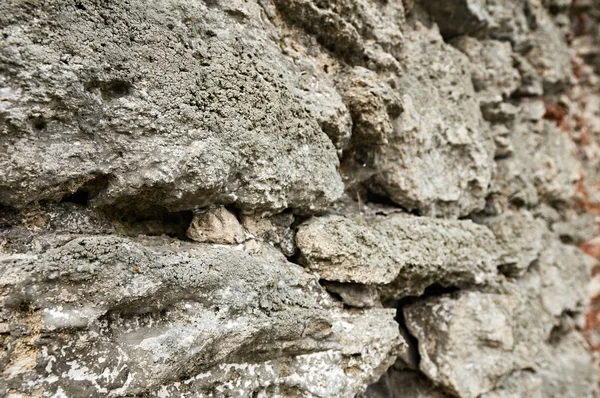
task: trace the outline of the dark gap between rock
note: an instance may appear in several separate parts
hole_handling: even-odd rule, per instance
[[[62,203],[73,203],[85,206],[89,205],[89,201],[108,188],[111,176],[104,174],[100,174],[85,183],[73,193],[67,194],[59,201]]]
[[[111,218],[118,220],[122,228],[122,233],[131,236],[143,235],[156,236],[165,235],[182,240],[188,240],[186,232],[193,218],[193,212],[190,210],[171,212],[167,209],[161,206],[154,206],[149,208],[139,209],[129,208],[126,210],[119,210],[112,213]]]

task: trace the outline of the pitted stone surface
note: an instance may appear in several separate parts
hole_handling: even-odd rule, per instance
[[[514,366],[511,354],[515,346],[515,337],[512,331],[512,300],[508,296],[465,292],[456,301],[449,297],[430,300],[405,310],[409,331],[418,338],[421,357],[420,368],[429,378],[442,385],[455,395],[473,398],[492,389],[501,379],[503,375],[510,373]],[[463,346],[469,340],[471,344]]]
[[[494,183],[495,187],[506,197],[517,205],[535,205],[542,201],[553,203],[567,202],[572,199],[576,192],[576,184],[580,175],[580,167],[575,156],[576,149],[572,141],[565,137],[552,122],[545,120],[533,123],[518,123],[512,133],[512,141],[516,143],[513,156],[497,160],[497,172]]]
[[[5,255],[2,259],[2,318],[24,305],[30,310],[9,324],[10,329],[22,330],[23,335],[13,334],[9,356],[3,375],[3,391],[29,383],[28,392],[40,388],[57,393],[61,389],[71,396],[92,395],[126,395],[153,391],[169,381],[204,371],[215,380],[198,385],[198,391],[209,391],[225,381],[234,370],[222,365],[230,362],[241,367],[263,367],[266,373],[272,365],[287,366],[290,377],[298,371],[302,383],[294,387],[318,394],[319,388],[329,395],[351,396],[373,380],[393,362],[403,343],[393,318],[395,311],[380,309],[347,315],[301,267],[288,263],[277,254],[256,258],[240,250],[172,241],[159,238],[139,241],[107,236],[77,239],[39,255]],[[22,369],[23,354],[17,350],[25,346],[43,371],[36,375]],[[319,387],[314,382],[319,376],[319,367],[340,375],[339,385],[326,383]],[[254,377],[257,391],[276,381],[271,373]],[[233,392],[248,393],[245,378],[230,387]],[[38,345],[48,336],[56,336],[40,347],[27,339],[33,334]],[[280,355],[288,356],[290,363],[279,363]],[[307,372],[304,366],[308,359],[313,367]],[[285,377],[281,381],[282,388],[289,382]],[[34,330],[30,322],[39,322]]]
[[[400,95],[402,113],[393,121],[394,131],[381,151],[375,164],[376,172],[372,180],[372,188],[407,209],[416,209],[425,215],[441,217],[458,217],[482,209],[492,174],[493,145],[486,130],[473,89],[466,57],[443,41],[437,31],[421,28],[409,34],[405,50],[404,71],[395,83]],[[441,174],[433,170],[444,170]]]
[[[528,371],[524,371],[508,377],[500,387],[482,395],[485,398],[505,398],[516,397],[539,398],[545,397],[542,394],[542,386],[543,382],[541,378],[535,375],[535,373]]]
[[[536,0],[494,0],[490,1],[472,0],[454,0],[446,2],[441,6],[433,2],[422,0],[422,4],[430,13],[433,19],[439,24],[442,34],[449,39],[461,35],[477,35],[481,36],[487,34],[496,39],[510,42],[517,51],[524,54],[526,61],[531,66],[535,73],[543,82],[544,88],[551,92],[568,84],[571,71],[569,52],[565,38],[561,31],[553,22],[548,11],[543,6],[542,1]]]
[[[501,265],[501,251],[492,234],[487,228],[468,221],[442,220],[423,217],[413,217],[399,214],[367,220],[353,220],[340,216],[319,217],[308,221],[299,227],[296,240],[301,255],[309,268],[317,272],[321,278],[332,281],[382,285],[385,294],[395,297],[421,294],[426,287],[435,283],[442,283],[449,286],[467,283],[483,283],[493,278],[497,266]]]
[[[254,2],[214,6],[184,0],[164,2],[129,2],[113,8],[96,2],[83,2],[79,8],[69,2],[38,7],[15,0],[1,5],[3,39],[0,50],[3,67],[3,132],[0,160],[2,167],[0,203],[17,207],[32,201],[61,198],[100,176],[107,181],[95,194],[94,205],[133,207],[160,205],[177,211],[217,203],[233,203],[247,210],[274,210],[288,208],[318,208],[338,198],[342,190],[335,147],[320,127],[319,119],[301,105],[302,98],[329,104],[337,100],[309,94],[298,97],[299,76],[304,72],[281,54],[273,27],[262,22],[260,7]]]
[[[502,385],[505,376],[517,371],[534,369],[543,384],[553,383],[554,391],[562,391],[563,396],[588,396],[596,387],[597,378],[593,370],[584,366],[580,375],[573,374],[566,377],[558,377],[552,372],[564,365],[566,373],[579,366],[579,360],[587,364],[590,360],[575,354],[556,365],[548,365],[547,355],[565,345],[570,346],[577,333],[568,331],[573,326],[566,326],[567,332],[562,331],[562,323],[574,321],[567,314],[575,317],[583,314],[586,302],[585,293],[571,287],[583,282],[574,282],[580,278],[586,279],[589,272],[590,260],[578,249],[555,242],[550,248],[543,251],[537,267],[516,283],[508,282],[490,292],[466,291],[430,298],[405,308],[404,313],[409,331],[417,338],[421,355],[420,369],[432,380],[453,394],[463,397],[476,397],[491,391],[490,396],[501,396],[507,388],[515,389],[509,385]],[[537,382],[531,381],[534,385],[526,388],[540,394]],[[572,382],[573,377],[579,377],[578,382]],[[518,387],[525,388],[525,380]]]
[[[537,259],[546,242],[544,238],[545,225],[543,220],[535,219],[532,214],[524,210],[520,212],[507,212],[498,216],[485,218],[480,221],[489,228],[495,236],[499,244],[503,247],[502,270],[509,273],[522,273]]]
[[[273,2],[282,16],[293,24],[302,28],[308,33],[315,36],[319,43],[332,52],[337,54],[351,64],[365,64],[369,66],[388,68],[397,67],[396,58],[400,56],[403,43],[403,23],[405,19],[403,2],[376,2],[365,0],[354,1],[348,0],[321,1],[317,0],[274,0]]]
[[[518,72],[513,66],[512,55],[513,57],[512,49],[510,43],[493,40],[480,40],[467,36],[460,36],[450,43],[468,56],[469,59],[474,89],[478,92],[478,96],[481,102],[486,104],[500,102],[514,93],[521,83],[521,78]]]
[[[387,0],[131,0],[123,2],[5,0],[0,5],[0,346],[0,397],[182,397],[431,398],[598,397],[597,378],[589,345],[598,351],[598,297],[586,315],[586,285],[595,262],[581,251],[600,258],[596,236],[600,211],[600,35],[599,0]]]
[[[370,386],[365,393],[358,398],[445,398],[449,396],[444,393],[435,387],[422,375],[417,372],[409,370],[398,370],[391,368],[377,383]]]

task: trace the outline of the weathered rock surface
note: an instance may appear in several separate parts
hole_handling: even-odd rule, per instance
[[[400,56],[403,43],[402,25],[405,19],[403,6],[402,2],[374,2],[366,0],[337,0],[324,2],[311,0],[274,0],[273,3],[283,18],[314,36],[326,49],[338,55],[351,64],[360,64],[365,63],[370,66],[388,67],[396,65],[396,58]]]
[[[430,300],[404,310],[410,332],[418,338],[421,357],[420,369],[431,379],[448,389],[452,394],[467,397],[475,397],[492,389],[504,375],[509,374],[514,368],[514,360],[511,355],[515,345],[512,329],[512,308],[510,297],[499,295],[465,292],[456,301],[449,297]],[[468,340],[471,344],[465,345]]]
[[[393,320],[395,310],[377,309],[347,315],[301,267],[287,262],[278,255],[256,258],[239,250],[167,240],[159,238],[138,241],[108,236],[79,238],[39,255],[4,255],[2,259],[2,319],[10,334],[2,336],[8,350],[4,358],[2,390],[27,388],[28,393],[39,389],[58,394],[62,391],[70,396],[93,395],[127,395],[173,388],[167,385],[179,379],[194,376],[192,385],[198,393],[230,390],[231,394],[258,392],[276,383],[289,389],[329,395],[352,396],[392,364],[403,343]],[[338,373],[339,382],[327,379],[319,383],[322,372]],[[236,369],[256,368],[256,376],[236,375]],[[286,368],[287,377],[273,370],[273,366]],[[18,316],[8,321],[9,314],[16,311]],[[378,333],[363,333],[371,329]]]
[[[575,248],[557,243],[541,254],[538,267],[516,284],[510,282],[495,292],[462,291],[454,294],[431,298],[405,308],[404,313],[409,330],[417,338],[421,355],[420,369],[432,380],[452,394],[463,397],[476,397],[498,388],[493,394],[504,394],[511,386],[500,386],[504,377],[514,372],[534,368],[543,382],[552,382],[554,387],[550,396],[591,396],[596,387],[596,376],[592,368],[582,366],[582,374],[557,377],[553,372],[561,372],[557,368],[564,366],[567,373],[579,366],[577,353],[560,361],[560,365],[551,365],[547,362],[554,351],[563,344],[571,346],[573,337],[562,337],[559,324],[582,315],[586,301],[586,293],[571,286],[579,285],[588,278],[591,261]],[[519,382],[519,388],[524,388],[524,382]],[[589,363],[585,356],[580,361]],[[570,380],[577,376],[577,383]]]
[[[557,343],[546,346],[546,350],[541,356],[538,363],[539,373],[543,380],[541,392],[541,396],[555,398],[568,396],[591,397],[597,397],[597,371],[588,365],[592,359],[587,344],[578,332],[570,332]]]
[[[243,242],[245,238],[243,229],[236,216],[223,207],[215,208],[194,215],[191,223],[186,233],[189,238],[197,242],[205,243],[228,244],[235,244]]]
[[[493,278],[499,265],[501,252],[492,234],[487,228],[468,221],[442,220],[396,214],[361,222],[338,216],[319,217],[310,220],[299,227],[296,237],[299,252],[309,268],[317,271],[321,278],[331,281],[381,285],[386,294],[399,298],[404,296],[421,294],[427,286],[438,282],[448,286],[469,283],[482,283]]]
[[[271,217],[266,218],[251,216],[242,216],[242,223],[248,233],[254,237],[262,240],[276,247],[285,255],[289,257],[295,254],[296,248],[294,241],[295,235],[295,231],[291,228],[294,221],[294,216],[290,213],[282,213]]]
[[[596,363],[580,333],[599,351],[600,309],[596,285],[596,312],[586,316],[586,286],[594,262],[577,247],[600,259],[596,236],[600,211],[600,13],[597,0],[451,0],[443,2],[424,0],[187,0],[106,2],[95,0],[59,1],[9,0],[0,3],[0,349],[0,397],[293,397],[428,398],[598,397]]]
[[[576,215],[563,221],[556,222],[552,224],[552,229],[564,242],[578,244],[578,245],[593,239],[598,235],[598,226],[594,216],[590,214],[585,214],[581,215]]]
[[[417,372],[408,370],[408,371],[397,370],[391,369],[388,373],[383,376],[378,382],[370,386],[362,397],[369,398],[444,398],[448,396],[436,388],[422,375]]]
[[[322,282],[327,291],[339,296],[343,303],[351,307],[364,308],[368,308],[380,305],[380,297],[376,287],[375,286],[362,284],[350,283],[331,282]]]
[[[576,193],[576,184],[580,175],[580,169],[575,154],[574,144],[560,132],[558,128],[551,122],[545,120],[535,123],[519,123],[515,125],[511,139],[516,144],[513,156],[497,160],[497,174],[494,182],[497,189],[505,197],[517,205],[537,205],[541,200],[553,204],[570,201]]]
[[[532,214],[524,210],[518,213],[514,212],[507,212],[495,217],[489,217],[481,219],[480,222],[485,225],[492,231],[503,250],[502,263],[502,268],[503,272],[514,273],[520,274],[529,267],[538,257],[545,244],[544,235],[545,228],[543,220],[535,219]]]
[[[3,2],[0,14],[3,37],[0,54],[3,64],[2,119],[0,204],[16,206],[43,199],[58,199],[79,189],[89,190],[96,205],[135,207],[162,205],[173,211],[227,202],[251,210],[318,207],[338,198],[342,191],[335,148],[319,124],[319,116],[312,117],[298,96],[299,76],[308,70],[290,62],[279,50],[273,27],[263,21],[259,4],[238,2],[216,6],[183,0],[164,2],[131,2],[115,8],[96,2],[37,5],[19,1]],[[312,102],[331,102],[315,93]],[[101,186],[88,186],[93,181]]]
[[[510,42],[514,48],[525,56],[524,61],[529,63],[535,71],[534,73],[542,79],[545,89],[551,91],[564,87],[569,81],[571,65],[569,59],[569,50],[560,29],[554,24],[548,12],[539,0],[494,0],[486,2],[478,0],[454,0],[446,2],[441,6],[434,2],[423,0],[422,3],[435,21],[439,24],[441,32],[445,37],[450,38],[462,35],[488,35],[496,39]]]
[[[373,178],[372,188],[407,209],[416,209],[425,215],[441,217],[460,217],[483,208],[484,201],[491,178],[493,150],[474,94],[466,57],[442,41],[438,33],[422,28],[409,34],[405,51],[405,70],[394,84],[401,95],[402,114],[393,121],[394,129],[375,165],[376,173]],[[432,170],[445,170],[439,174]]]
[[[521,83],[521,78],[517,70],[513,67],[512,54],[512,49],[510,43],[493,40],[478,40],[472,37],[466,36],[461,36],[451,42],[453,45],[468,56],[470,62],[471,76],[474,88],[478,94],[480,101],[486,104],[500,102],[515,92]]]
[[[508,377],[502,384],[501,387],[498,388],[482,395],[482,397],[489,398],[503,398],[516,397],[541,398],[546,396],[542,394],[542,388],[543,380],[530,371],[524,371]]]

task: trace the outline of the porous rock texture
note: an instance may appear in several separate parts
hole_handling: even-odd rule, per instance
[[[600,214],[600,3],[594,0],[153,0],[5,0],[0,3],[0,350],[0,397],[282,397],[437,398],[598,397],[596,358],[599,311],[587,313],[587,282],[600,252],[597,218]]]

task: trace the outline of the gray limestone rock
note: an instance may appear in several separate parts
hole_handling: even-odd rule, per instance
[[[510,96],[521,85],[521,79],[518,71],[513,67],[512,54],[512,49],[510,43],[493,40],[478,40],[472,37],[466,36],[461,36],[450,42],[468,57],[470,61],[471,73],[474,87],[477,92],[480,99],[483,103],[497,103]]]
[[[546,112],[546,108],[545,104],[542,100],[536,99],[525,100],[520,101],[520,110],[521,108],[520,117],[525,121],[537,121],[541,120],[544,116]]]
[[[589,351],[587,343],[577,331],[572,331],[553,344],[548,345],[539,359],[539,373],[543,381],[540,396],[550,398],[571,397],[594,398],[598,396],[597,386],[598,376],[596,368],[590,365],[593,359]]]
[[[598,224],[595,217],[589,214],[583,214],[581,215],[573,215],[567,220],[556,222],[552,224],[552,230],[564,241],[568,243],[580,244],[592,239],[598,235],[599,231]]]
[[[482,398],[514,398],[518,397],[529,398],[544,398],[542,386],[543,382],[541,377],[530,371],[520,371],[515,374],[511,374],[502,384],[500,387],[482,395]]]
[[[560,29],[554,24],[548,12],[539,0],[493,0],[489,1],[475,0],[457,0],[447,1],[442,3],[428,0],[421,0],[422,4],[439,26],[444,37],[451,38],[462,35],[481,36],[488,35],[495,39],[510,42],[515,50],[522,55],[532,67],[535,79],[540,79],[544,90],[549,93],[564,89],[569,82],[571,73],[570,58],[566,40]],[[542,87],[538,86],[535,92],[539,94]],[[534,94],[533,90],[523,94]],[[521,76],[526,80],[532,77]]]
[[[521,76],[521,84],[515,93],[524,97],[535,97],[543,95],[544,92],[542,80],[538,73],[526,58],[519,54],[513,54],[515,67],[519,72]]]
[[[232,395],[282,385],[316,395],[352,396],[391,366],[403,344],[394,319],[395,310],[375,309],[352,314],[344,312],[302,268],[285,261],[280,254],[258,257],[231,248],[186,243],[161,238],[136,240],[107,236],[77,238],[39,255],[15,254],[2,256],[2,323],[14,332],[2,337],[9,350],[4,360],[1,388],[30,393],[40,388],[58,394],[62,391],[69,396],[119,396],[167,390],[170,396],[179,396],[172,386],[179,380],[194,376],[189,387],[198,393],[229,390]],[[328,379],[319,384],[315,381],[323,371],[338,374],[338,383]],[[256,369],[254,377],[240,375],[238,369]],[[285,367],[288,376],[273,374],[274,367]]]
[[[377,2],[366,0],[337,0],[331,1],[309,0],[273,0],[274,4],[285,19],[300,27],[310,34],[315,36],[320,44],[349,63],[355,65],[365,65],[380,67],[397,67],[396,58],[400,58],[400,52],[404,43],[403,34],[404,12],[403,3],[399,1]]]
[[[420,2],[439,26],[441,31],[447,37],[453,37],[467,34],[476,35],[487,31],[496,26],[496,22],[490,12],[491,11],[484,0],[458,0],[439,2],[428,0],[422,0]]]
[[[532,31],[524,42],[517,45],[523,48],[524,54],[538,74],[541,77],[545,93],[552,94],[564,90],[570,81],[572,73],[571,58],[571,54],[567,46],[565,34],[553,22],[547,10],[543,8],[539,0],[528,0],[524,8],[524,12],[532,29]]]
[[[534,218],[530,212],[525,210],[518,212],[507,212],[495,217],[482,218],[480,222],[488,227],[493,233],[497,241],[502,246],[503,252],[502,263],[502,271],[511,274],[519,274],[525,272],[530,265],[535,261],[546,244],[546,240],[544,235],[545,227],[545,222]]]
[[[593,258],[586,255],[582,250],[577,247],[569,245],[555,243],[548,246],[541,254],[539,260],[539,273],[543,283],[540,292],[541,301],[545,310],[555,316],[559,316],[565,312],[573,313],[583,313],[588,299],[586,290],[578,288],[586,285],[595,262]],[[552,242],[552,239],[546,236],[545,243]]]
[[[276,247],[285,255],[289,257],[295,254],[296,250],[295,241],[295,231],[291,228],[294,221],[294,216],[290,213],[282,213],[268,218],[247,215],[243,215],[241,219],[243,226],[251,236],[264,241]]]
[[[421,355],[420,369],[429,378],[455,395],[468,398],[474,398],[494,388],[504,376],[514,370],[514,360],[511,354],[515,347],[515,337],[512,330],[513,322],[512,312],[514,304],[509,296],[494,294],[483,294],[475,292],[464,292],[457,297],[446,296],[427,300],[407,308],[404,312],[409,330],[419,341],[419,351]]]
[[[391,368],[378,382],[370,386],[365,393],[357,398],[444,398],[449,397],[445,393],[433,386],[430,381],[421,374],[417,372],[408,370],[396,370]]]
[[[594,262],[576,246],[597,235],[597,219],[583,212],[598,213],[600,140],[597,1],[541,0],[130,0],[123,2],[92,0],[0,0],[0,346],[0,397],[120,397],[485,398],[598,397],[592,354],[578,333],[596,321],[596,313],[586,315],[586,285]],[[594,253],[594,240],[584,247]]]
[[[491,126],[491,134],[493,138],[495,146],[495,150],[494,154],[495,158],[503,158],[511,155],[514,151],[514,147],[512,141],[510,137],[510,130],[503,124],[499,123]]]
[[[565,137],[552,122],[544,120],[534,123],[517,123],[512,133],[511,140],[516,144],[513,153],[510,157],[497,160],[497,171],[494,181],[494,188],[516,205],[535,205],[542,201],[552,205],[570,202],[576,190],[576,183],[580,176],[580,166],[575,156],[576,149],[572,141]]]
[[[468,221],[440,220],[431,218],[395,214],[385,217],[379,217],[372,220],[353,220],[339,216],[313,218],[300,226],[296,236],[296,242],[300,253],[307,267],[317,272],[321,278],[331,281],[381,285],[382,293],[390,297],[400,297],[421,294],[430,284],[439,283],[450,286],[470,283],[481,284],[493,278],[500,261],[501,252],[492,234],[487,228]]]
[[[427,299],[405,307],[404,314],[409,331],[418,339],[421,356],[420,369],[434,382],[453,394],[463,397],[476,397],[492,391],[491,396],[505,396],[506,390],[517,388],[509,384],[518,383],[518,388],[539,395],[539,386],[537,380],[504,383],[504,377],[514,372],[532,369],[544,385],[551,382],[568,392],[565,396],[587,396],[594,389],[595,373],[589,357],[578,357],[575,350],[565,349],[574,357],[580,358],[575,366],[571,358],[549,365],[550,357],[556,348],[555,339],[561,340],[559,325],[565,324],[567,336],[573,328],[574,321],[562,322],[563,317],[569,319],[584,311],[585,293],[575,287],[588,278],[590,262],[579,249],[554,242],[541,255],[537,267],[516,282],[508,282],[486,292],[464,291]],[[557,377],[554,369],[562,367],[570,368],[580,365],[582,374],[577,376]],[[583,381],[570,384],[568,377],[580,377]],[[541,396],[547,396],[545,390]]]
[[[416,209],[424,215],[439,217],[460,217],[483,208],[492,174],[493,144],[486,130],[472,85],[468,63],[465,56],[444,42],[437,32],[421,27],[407,34],[403,72],[395,84],[400,94],[402,113],[393,121],[394,133],[387,141],[374,165],[376,172],[371,183],[371,188],[407,209]]]
[[[373,163],[375,154],[383,149],[382,147],[389,144],[389,140],[394,134],[393,120],[397,118],[402,112],[402,106],[399,93],[388,84],[382,81],[375,72],[362,67],[355,67],[349,72],[339,78],[338,86],[349,109],[352,116],[353,123],[352,149],[355,153],[353,161],[359,161],[358,170],[368,162],[369,166],[368,171],[372,174]],[[366,178],[353,170],[353,173],[346,173],[355,178],[361,178],[361,182]]]
[[[37,254],[80,237],[110,234],[115,234],[118,230],[123,229],[122,224],[88,208],[72,203],[62,203],[43,206],[35,205],[27,207],[19,211],[0,208],[0,254],[26,253]]]
[[[382,239],[381,235],[377,230],[340,216],[328,216],[315,218],[300,226],[296,235],[296,243],[302,257],[308,268],[317,271],[321,278],[332,281],[377,284],[389,283],[396,278],[403,265],[395,258],[398,252],[394,245],[394,240]]]
[[[43,199],[56,200],[79,189],[89,192],[93,205],[138,209],[158,205],[177,211],[205,206],[214,203],[231,203],[245,210],[315,209],[330,203],[343,193],[335,147],[320,125],[322,117],[312,116],[302,102],[331,104],[335,100],[294,88],[301,85],[299,77],[303,72],[280,52],[275,28],[262,18],[260,5],[252,2],[225,4],[182,1],[127,2],[114,7],[100,2],[84,1],[79,8],[70,3],[35,5],[15,0],[2,3],[0,10],[3,39],[0,48],[3,93],[0,150],[0,204],[19,207]]]
[[[348,283],[330,282],[321,282],[328,292],[332,293],[339,296],[344,304],[351,307],[364,308],[368,308],[380,305],[379,302],[379,296],[376,286],[353,283]]]

